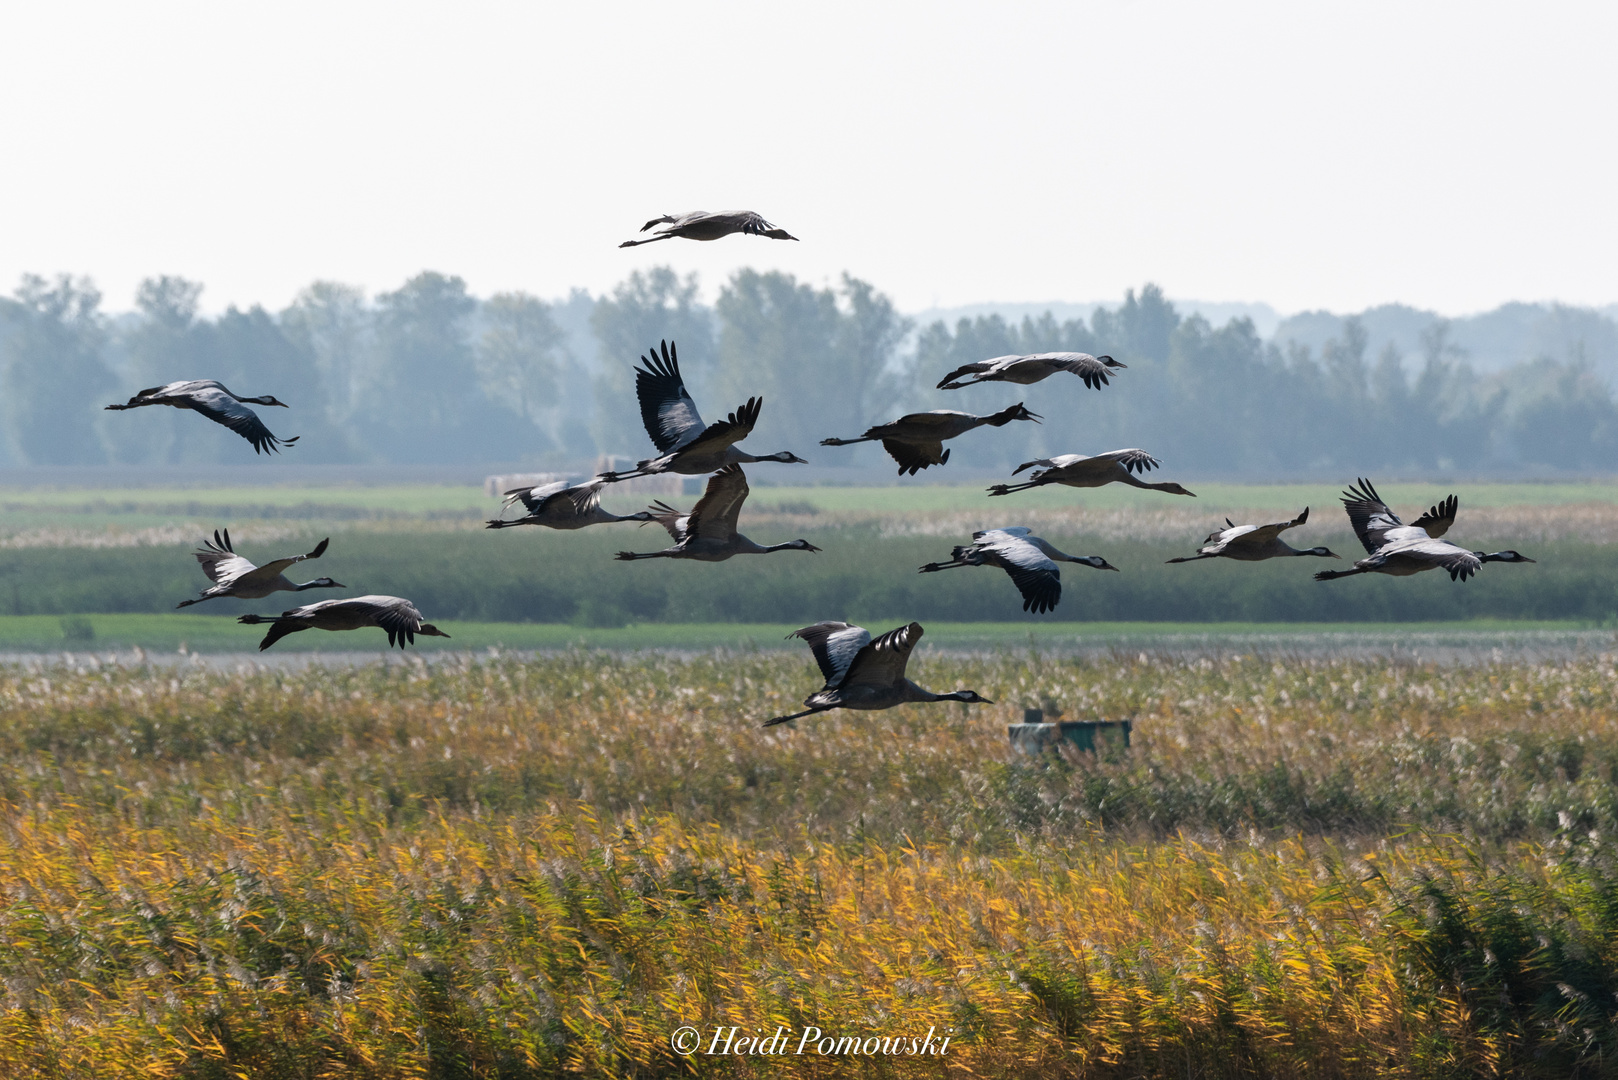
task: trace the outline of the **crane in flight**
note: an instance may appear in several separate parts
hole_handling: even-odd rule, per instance
[[[627,521],[646,523],[656,519],[651,513],[643,511],[621,516],[608,512],[600,506],[600,494],[607,481],[598,478],[586,483],[571,486],[565,481],[539,486],[520,487],[506,491],[503,510],[520,502],[528,512],[525,516],[512,519],[487,519],[486,529],[500,529],[523,525],[535,525],[560,530],[574,530],[597,524]]]
[[[1098,356],[1077,352],[1049,352],[1035,354],[1002,356],[961,366],[944,377],[937,385],[936,389],[955,389],[986,382],[1007,382],[1022,385],[1035,383],[1060,372],[1069,372],[1077,376],[1091,389],[1099,389],[1108,384],[1110,372],[1128,367],[1109,356]]]
[[[1116,482],[1139,488],[1195,497],[1193,493],[1174,482],[1150,483],[1136,478],[1135,473],[1144,473],[1159,466],[1159,461],[1141,449],[1123,449],[1092,456],[1073,454],[1026,462],[1014,469],[1014,475],[1035,467],[1040,467],[1026,483],[992,485],[987,491],[992,497],[1052,484],[1057,484],[1079,488],[1099,487]]]
[[[368,595],[354,598],[325,600],[293,609],[273,618],[252,614],[239,616],[237,622],[249,625],[269,624],[270,628],[259,645],[260,652],[287,635],[313,628],[331,631],[344,631],[373,627],[386,630],[389,648],[396,643],[403,650],[407,643],[414,643],[415,635],[449,638],[448,634],[425,622],[419,610],[407,599],[383,595]]]
[[[806,710],[764,721],[763,727],[773,726],[832,709],[883,710],[910,702],[958,701],[965,703],[994,704],[971,689],[939,694],[931,692],[905,677],[908,658],[925,631],[917,621],[890,631],[873,641],[867,629],[839,621],[826,621],[796,630],[787,636],[806,640],[826,681],[824,687],[805,698]]]
[[[329,538],[324,539],[306,554],[280,558],[258,567],[234,551],[229,531],[215,530],[213,541],[203,540],[203,547],[193,553],[204,572],[214,583],[196,598],[182,601],[176,607],[181,608],[216,598],[260,599],[279,591],[302,591],[319,588],[347,587],[329,577],[322,577],[297,585],[284,576],[284,571],[299,562],[321,557],[328,547]]]
[[[702,420],[680,374],[674,342],[660,342],[661,356],[654,349],[641,358],[645,366],[636,369],[636,390],[645,429],[661,456],[638,462],[634,471],[600,473],[597,479],[608,482],[668,472],[686,475],[706,475],[729,465],[768,461],[808,464],[788,450],[756,457],[734,445],[747,437],[755,427],[761,411],[762,398],[753,397],[723,420],[707,425]]]
[[[1076,563],[1103,570],[1119,570],[1100,556],[1071,556],[1060,551],[1025,527],[1009,526],[998,529],[974,532],[972,544],[954,547],[950,561],[929,563],[921,567],[919,572],[926,573],[960,567],[989,565],[1005,570],[1024,599],[1023,610],[1041,613],[1054,610],[1062,596],[1058,562]]]
[[[250,442],[256,453],[277,452],[281,447],[293,445],[300,437],[280,438],[273,435],[254,411],[245,406],[250,403],[265,406],[289,407],[271,395],[255,397],[240,397],[215,380],[188,380],[142,390],[125,403],[104,406],[106,410],[119,411],[147,406],[162,405],[195,411],[213,421],[229,428]]]
[[[736,233],[764,236],[769,238],[795,241],[799,239],[767,221],[754,211],[736,211],[716,212],[692,211],[677,216],[662,215],[647,222],[640,231],[645,232],[659,225],[666,225],[649,238],[621,242],[620,248],[631,247],[677,237],[701,241],[711,241]]]
[[[1458,510],[1458,498],[1453,494],[1430,508],[1408,526],[1386,505],[1368,480],[1361,478],[1343,494],[1342,501],[1355,532],[1369,555],[1355,562],[1350,570],[1317,572],[1314,580],[1323,581],[1366,573],[1407,576],[1436,568],[1447,570],[1452,580],[1466,580],[1486,562],[1531,563],[1535,561],[1513,550],[1490,553],[1471,551],[1442,538],[1453,524]]]
[[[1306,506],[1301,514],[1290,521],[1259,526],[1249,525],[1237,525],[1227,517],[1227,528],[1210,533],[1196,555],[1166,560],[1171,564],[1220,557],[1243,561],[1261,561],[1276,557],[1311,556],[1342,558],[1323,546],[1304,549],[1293,548],[1281,538],[1281,532],[1306,524],[1309,510]]]
[[[737,554],[757,554],[783,550],[821,551],[803,538],[769,546],[759,545],[737,531],[739,512],[749,492],[745,475],[739,465],[729,465],[709,479],[704,495],[688,515],[662,503],[654,503],[653,516],[668,532],[675,543],[670,548],[648,553],[619,552],[615,558],[625,561],[659,558],[689,559],[712,562],[724,561]]]
[[[996,413],[982,416],[951,410],[936,410],[907,414],[892,422],[870,427],[858,438],[828,438],[821,441],[822,446],[845,446],[870,441],[880,441],[890,457],[898,463],[900,475],[912,475],[931,466],[947,464],[950,452],[943,447],[943,442],[985,425],[1000,427],[1014,421],[1040,422],[1041,418],[1019,403]]]

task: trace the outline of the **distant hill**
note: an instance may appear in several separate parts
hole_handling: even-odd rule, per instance
[[[1597,308],[1583,308],[1554,303],[1510,302],[1488,312],[1449,319],[1447,358],[1464,360],[1480,373],[1496,372],[1526,361],[1547,358],[1566,363],[1582,359],[1609,385],[1618,388],[1618,304]],[[1437,313],[1399,304],[1385,304],[1356,313],[1341,314],[1320,310],[1283,316],[1268,304],[1171,299],[1174,309],[1184,318],[1198,313],[1217,328],[1236,318],[1250,318],[1260,336],[1284,348],[1290,343],[1307,348],[1316,355],[1329,340],[1342,338],[1345,320],[1357,317],[1369,335],[1366,358],[1374,362],[1390,345],[1399,355],[1408,372],[1418,370],[1425,358],[1422,335],[1443,318]],[[1116,307],[1116,302],[990,302],[928,309],[909,314],[919,329],[940,320],[952,329],[959,320],[998,315],[1015,325],[1025,317],[1037,318],[1048,310],[1059,322],[1081,317],[1089,322],[1098,308]]]
[[[1582,359],[1610,385],[1618,387],[1618,304],[1597,310],[1557,304],[1511,302],[1484,313],[1449,320],[1448,344],[1480,373],[1495,372],[1525,361],[1547,358],[1567,363]],[[1400,355],[1408,371],[1420,366],[1424,356],[1422,334],[1442,319],[1437,313],[1389,303],[1349,316],[1322,311],[1304,312],[1282,319],[1271,337],[1279,346],[1293,342],[1317,353],[1329,339],[1341,338],[1346,318],[1357,317],[1368,334],[1367,359],[1374,359],[1390,346]]]
[[[908,314],[920,328],[941,320],[952,329],[961,318],[971,319],[998,314],[1012,324],[1019,324],[1024,317],[1037,318],[1049,311],[1058,322],[1079,318],[1089,321],[1097,308],[1118,306],[1115,300],[1108,302],[990,302],[950,307],[938,307]],[[1269,338],[1282,321],[1280,313],[1266,303],[1216,302],[1172,298],[1171,303],[1182,317],[1199,314],[1215,326],[1222,326],[1232,319],[1250,318],[1261,337]]]

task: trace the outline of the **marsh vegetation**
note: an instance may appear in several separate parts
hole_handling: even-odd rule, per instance
[[[1618,738],[1614,659],[1460,668],[1329,661],[917,657],[915,677],[932,686],[975,686],[997,707],[907,707],[877,716],[829,715],[777,733],[754,726],[813,687],[807,657],[771,654],[628,658],[574,652],[536,660],[218,674],[109,667],[10,669],[0,675],[1,1057],[6,1075],[502,1076],[687,1074],[666,1040],[680,1024],[814,1025],[826,1030],[955,1029],[952,1064],[985,1075],[1327,1076],[1598,1073],[1615,1050]],[[1026,706],[1137,722],[1130,751],[1032,761],[1010,753],[1003,726]]]

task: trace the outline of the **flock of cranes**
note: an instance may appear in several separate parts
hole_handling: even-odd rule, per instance
[[[525,516],[488,520],[490,530],[529,524],[563,531],[616,522],[659,523],[669,532],[673,545],[653,552],[618,552],[618,560],[679,559],[720,562],[739,554],[821,550],[803,539],[763,546],[738,532],[739,514],[749,492],[743,463],[807,463],[789,451],[756,456],[738,447],[757,426],[763,402],[755,396],[716,423],[704,423],[680,373],[676,345],[665,340],[636,367],[636,392],[645,429],[658,454],[623,472],[604,472],[584,483],[522,487],[506,492],[505,509],[521,503]],[[971,689],[933,694],[906,678],[905,666],[924,629],[915,621],[873,639],[865,628],[828,620],[793,632],[808,643],[826,683],[804,700],[805,711],[770,719],[766,728],[832,709],[879,710],[910,702],[991,703]],[[1459,501],[1453,494],[1406,526],[1363,477],[1341,499],[1367,555],[1347,570],[1318,572],[1319,581],[1372,572],[1403,577],[1439,567],[1463,582],[1488,562],[1534,562],[1516,551],[1474,552],[1441,538],[1454,523]],[[1061,600],[1060,562],[1116,571],[1102,556],[1069,556],[1020,525],[974,532],[971,543],[955,547],[949,561],[927,563],[920,573],[986,565],[1004,570],[1021,595],[1025,612],[1052,612]],[[947,463],[951,452],[942,445],[977,428],[1042,419],[1020,402],[987,416],[942,409],[912,413],[869,428],[857,438],[826,438],[820,444],[834,447],[878,440],[904,476]],[[306,604],[276,616],[242,615],[243,625],[270,625],[259,650],[292,633],[312,628],[334,631],[376,627],[402,648],[418,635],[447,637],[403,597],[371,595]],[[1149,482],[1139,478],[1161,464],[1145,450],[1130,448],[1095,455],[1069,454],[1022,463],[1012,475],[1035,469],[1028,480],[989,487],[991,498],[1051,484],[1090,489],[1113,483],[1191,497],[1195,494],[1174,482]],[[248,404],[288,407],[272,396],[241,397],[214,380],[190,380],[147,389],[109,411],[163,405],[197,412],[248,439],[257,454],[275,452],[298,441],[273,435]],[[275,592],[346,587],[326,576],[296,585],[284,575],[288,567],[324,555],[329,541],[323,539],[312,551],[256,566],[235,552],[226,529],[194,554],[212,585],[180,608],[221,597],[258,600]],[[959,367],[939,380],[936,388],[953,390],[996,381],[1028,386],[1065,371],[1097,391],[1126,366],[1109,356],[1050,352],[997,357]],[[1219,557],[1251,562],[1293,556],[1339,557],[1325,547],[1294,549],[1280,535],[1308,521],[1308,507],[1293,520],[1259,526],[1234,524],[1210,534],[1195,555],[1168,560],[1171,564]],[[786,240],[798,239],[751,211],[699,212],[654,218],[640,229],[654,235],[621,243],[627,248],[676,237],[709,242],[736,233]],[[710,476],[702,496],[687,514],[658,501],[646,511],[618,516],[600,507],[601,493],[612,482],[665,473]]]

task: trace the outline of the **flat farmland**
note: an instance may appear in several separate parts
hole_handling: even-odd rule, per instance
[[[1228,516],[1238,521],[1276,521],[1311,506],[1311,522],[1288,535],[1299,546],[1325,545],[1350,559],[1359,553],[1331,487],[1203,485],[1196,500],[1114,487],[1097,491],[1045,490],[990,500],[978,486],[756,488],[742,516],[742,529],[765,544],[803,536],[824,551],[737,558],[721,566],[656,562],[617,564],[615,551],[660,549],[668,540],[657,527],[604,526],[569,534],[533,529],[486,531],[481,524],[500,504],[471,487],[358,485],[104,490],[27,488],[0,490],[0,639],[39,648],[52,643],[47,621],[15,622],[16,617],[123,616],[167,614],[206,583],[188,552],[215,528],[229,527],[241,553],[257,560],[304,551],[327,535],[333,543],[323,560],[297,568],[343,581],[346,591],[278,595],[262,602],[214,601],[183,613],[186,618],[279,611],[302,599],[375,592],[408,596],[438,623],[564,625],[591,631],[703,624],[801,624],[833,616],[855,620],[1026,624],[1033,633],[1053,623],[1387,624],[1516,619],[1599,629],[1618,618],[1618,484],[1383,485],[1383,494],[1410,515],[1454,489],[1461,498],[1461,516],[1450,537],[1480,549],[1515,548],[1539,560],[1532,566],[1491,566],[1469,583],[1453,583],[1440,573],[1400,581],[1371,577],[1317,585],[1311,573],[1334,560],[1300,559],[1253,565],[1216,561],[1165,567],[1166,559],[1189,553]],[[1103,555],[1123,574],[1064,568],[1064,602],[1053,616],[1030,616],[1004,574],[987,568],[918,576],[920,564],[944,558],[975,529],[1026,524],[1069,553]],[[624,513],[645,505],[649,496],[611,491],[608,507]],[[214,641],[201,622],[177,640]],[[168,642],[173,624],[144,623]],[[535,641],[537,632],[512,630],[508,640]],[[139,623],[112,621],[124,637]]]

